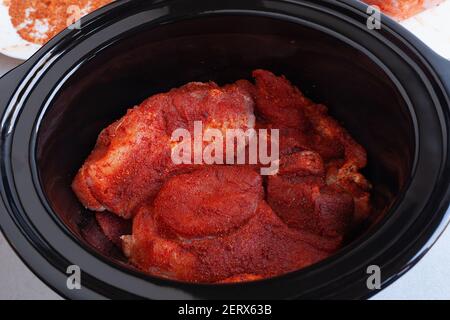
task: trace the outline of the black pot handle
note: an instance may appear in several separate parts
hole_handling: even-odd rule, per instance
[[[448,96],[450,97],[450,60],[440,57],[441,58],[437,66],[437,71],[443,80]]]

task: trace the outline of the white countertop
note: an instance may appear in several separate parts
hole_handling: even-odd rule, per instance
[[[450,299],[450,229],[449,227],[436,244],[424,258],[409,272],[393,284],[375,296],[374,299]],[[50,289],[35,276],[27,268],[16,255],[4,238],[0,232],[0,300],[5,299],[62,299]],[[7,71],[21,62],[8,58],[0,54],[0,76]]]

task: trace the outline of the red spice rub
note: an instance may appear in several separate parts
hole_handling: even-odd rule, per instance
[[[362,0],[370,5],[375,5],[379,7],[382,12],[398,20],[406,19],[415,15],[423,11],[439,4],[445,0]]]
[[[214,166],[205,168],[190,174],[181,175],[173,178],[163,188],[153,204],[144,205],[139,209],[133,224],[133,235],[124,237],[124,248],[131,261],[144,271],[166,277],[193,282],[214,282],[221,281],[230,282],[254,280],[260,277],[266,278],[302,268],[325,258],[339,246],[339,238],[327,238],[291,229],[282,222],[262,198],[264,193],[261,178],[252,168],[235,166]],[[186,214],[182,214],[181,209],[186,210]]]
[[[38,44],[43,44],[81,17],[113,1],[111,0],[8,0],[9,8],[9,12],[13,25],[16,29],[22,38],[30,42]]]
[[[156,195],[164,182],[174,174],[189,171],[189,166],[174,165],[171,158],[171,135],[175,129],[184,128],[192,132],[194,121],[202,121],[204,128],[208,127],[223,130],[237,128],[245,130],[254,126],[253,103],[251,97],[238,86],[232,85],[221,87],[214,83],[190,83],[180,88],[174,89],[167,93],[158,94],[148,99],[140,105],[128,111],[125,116],[105,129],[100,135],[95,148],[77,175],[72,185],[73,189],[83,204],[91,210],[100,211],[108,210],[126,219],[132,218],[136,207],[143,201]]]

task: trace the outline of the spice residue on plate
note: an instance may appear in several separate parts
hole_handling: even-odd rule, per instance
[[[14,27],[22,38],[30,42],[38,44],[43,44],[81,17],[113,1],[111,0],[7,0],[7,5],[9,5],[9,13]]]
[[[380,11],[388,15],[397,20],[403,20],[411,17],[420,13],[425,10],[429,9],[442,3],[445,0],[362,0],[369,5],[374,5],[379,7]]]

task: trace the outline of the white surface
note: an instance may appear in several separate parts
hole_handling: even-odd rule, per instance
[[[374,300],[389,299],[415,299],[426,300],[430,299],[437,300],[450,299],[450,228],[447,228],[437,242],[417,265],[411,270],[391,285],[373,297]]]
[[[0,300],[30,300],[34,299],[45,300],[50,300],[61,299],[58,295],[51,290],[32,273],[21,261],[16,255],[6,241],[1,233],[0,234]]]
[[[400,23],[414,34],[440,55],[450,60],[450,0],[448,0],[438,6],[425,11]]]

